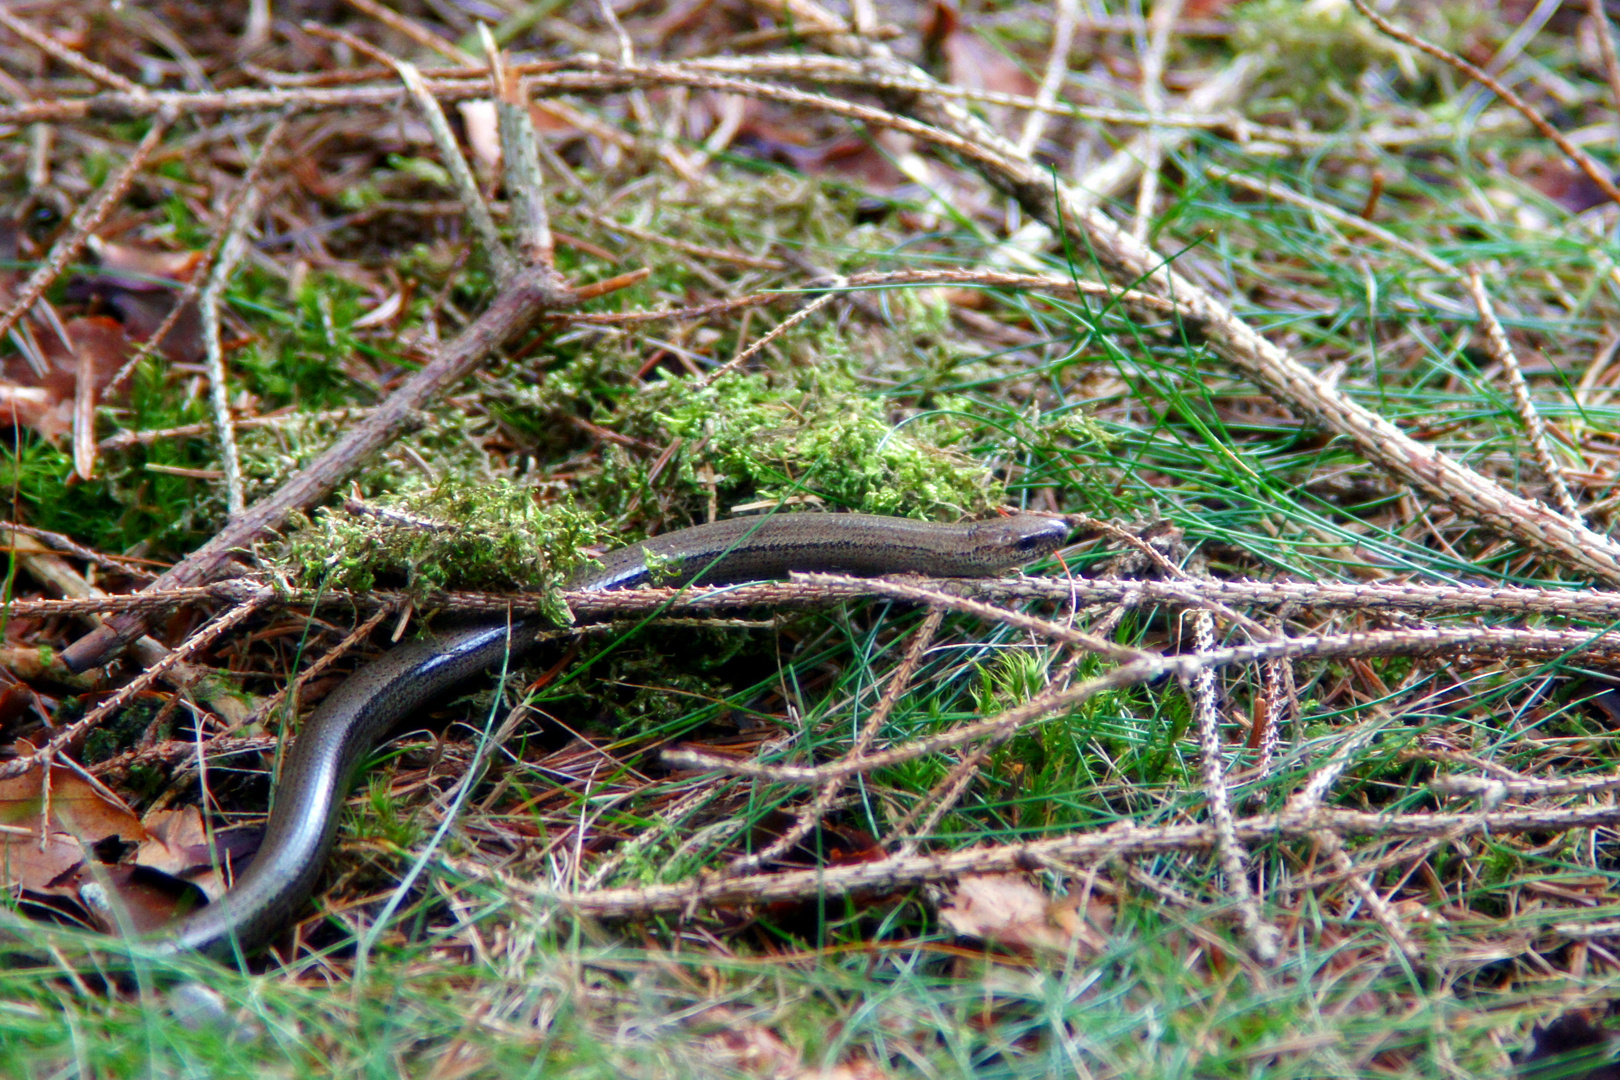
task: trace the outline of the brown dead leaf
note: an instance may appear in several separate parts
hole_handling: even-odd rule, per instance
[[[41,814],[47,800],[39,769],[0,782],[0,885],[48,894],[72,894],[75,885],[66,875],[84,861],[86,849],[110,839],[139,843],[147,834],[135,814],[112,794],[66,766],[54,766],[50,773],[49,812],[45,819],[43,841],[41,837]]]
[[[144,933],[158,929],[196,906],[195,894],[139,867],[128,865],[109,866],[85,864],[74,871],[63,884],[72,886],[81,905],[97,928],[107,933],[120,933],[126,928],[136,933]]]
[[[1611,881],[1604,875],[1565,875],[1550,879],[1528,880],[1522,884],[1526,891],[1553,898],[1566,900],[1584,906],[1594,906],[1605,903],[1612,903],[1614,897],[1608,890]]]
[[[40,327],[32,333],[36,348],[45,368],[37,372],[19,356],[13,355],[0,367],[0,423],[29,428],[53,444],[61,444],[74,429],[76,402],[80,413],[88,416],[95,399],[131,354],[131,344],[117,320],[102,316],[72,318],[61,327],[66,335]],[[89,468],[93,462],[87,457],[83,464]],[[81,393],[81,375],[87,380]]]
[[[0,880],[32,905],[46,905],[59,917],[72,917],[110,933],[151,930],[164,925],[205,898],[215,898],[224,888],[213,868],[200,813],[195,807],[154,815],[149,829],[121,802],[92,781],[63,765],[53,768],[44,846],[38,839],[39,817],[45,799],[38,771],[0,783]],[[86,853],[109,840],[138,846],[135,862],[103,863]],[[109,858],[122,853],[115,850],[96,853]],[[202,874],[187,874],[200,865]]]
[[[193,278],[202,260],[202,252],[166,250],[92,239],[92,246],[98,256],[100,266],[68,282],[66,297],[91,315],[111,315],[113,323],[120,326],[127,340],[120,363],[132,353],[131,344],[145,344],[170,314],[181,286]],[[195,363],[203,354],[200,317],[194,302],[186,305],[172,329],[164,337],[157,351],[173,363]],[[106,376],[117,370],[116,364]]]
[[[173,308],[177,295],[175,287],[165,283],[118,275],[97,274],[73,280],[68,289],[69,297],[86,305],[90,310],[110,312],[132,343],[144,344],[156,333]],[[170,330],[163,338],[156,351],[171,363],[197,363],[204,352],[201,330],[201,318],[195,302],[188,302]]]
[[[1039,90],[1036,81],[1017,61],[995,48],[965,24],[954,0],[935,0],[924,30],[926,53],[943,61],[947,82],[965,89],[1028,96],[1032,96]],[[1011,112],[1003,106],[993,106],[988,111],[997,130],[1009,130]]]
[[[802,1064],[799,1054],[768,1028],[748,1020],[726,1007],[705,1010],[700,1025],[707,1031],[701,1038],[707,1046],[709,1057],[731,1069],[751,1076],[799,1076]]]
[[[788,166],[809,176],[833,175],[861,183],[866,190],[875,194],[892,192],[909,181],[897,164],[895,160],[909,151],[909,143],[883,132],[872,138],[847,135],[839,135],[814,142],[807,141],[805,130],[788,122],[774,123],[762,115],[751,113],[733,137],[732,148],[738,152]]]
[[[866,831],[823,820],[815,831],[783,855],[784,864],[809,866],[820,865],[838,866],[877,861],[886,857],[886,853],[876,838]],[[774,811],[763,817],[755,827],[750,844],[755,849],[767,846],[781,837],[794,821],[793,816],[783,811]]]
[[[38,386],[23,386],[7,381],[0,381],[0,426],[31,429],[52,443],[59,443],[72,428],[72,403],[53,400],[49,392]]]
[[[195,885],[211,900],[217,899],[228,888],[222,872],[234,859],[252,854],[258,843],[256,830],[234,829],[216,833],[219,866],[200,811],[195,805],[189,805],[177,810],[157,811],[147,817],[144,823],[150,837],[137,848],[134,860],[136,865]]]
[[[1182,18],[1187,20],[1204,19],[1215,19],[1225,17],[1232,7],[1236,6],[1238,0],[1186,0],[1181,13]]]
[[[151,287],[164,287],[169,284],[181,284],[190,280],[202,258],[202,251],[172,251],[97,239],[93,245],[99,260],[102,273],[134,278]]]
[[[557,103],[540,99],[530,103],[529,111],[537,132],[554,137],[579,135],[580,129],[571,117],[559,110]]]
[[[130,354],[130,344],[121,325],[112,319],[101,317],[87,317],[72,320],[66,327],[76,355],[76,365],[72,412],[73,455],[76,473],[83,479],[90,479],[94,473],[97,450],[94,426],[94,412],[102,388],[109,384]]]
[[[131,353],[130,344],[123,327],[117,320],[104,316],[89,316],[71,319],[65,325],[72,347],[71,352],[63,346],[59,338],[51,337],[45,352],[51,362],[52,373],[43,381],[47,388],[56,391],[63,399],[71,399],[80,381],[81,372],[86,370],[97,393],[110,381]]]
[[[176,810],[160,810],[149,814],[143,823],[149,836],[137,849],[134,863],[178,877],[200,864],[210,863],[209,845],[205,827],[199,808],[194,805],[188,805]]]
[[[794,1080],[886,1080],[893,1075],[873,1061],[864,1057],[849,1062],[826,1068],[810,1069],[795,1074]]]
[[[475,162],[485,176],[494,176],[500,167],[502,156],[497,130],[497,111],[494,101],[485,99],[460,102],[457,107],[461,117],[468,145],[472,149]]]
[[[948,903],[939,909],[940,919],[958,935],[1017,949],[1056,951],[1091,956],[1102,948],[1112,921],[1112,908],[1093,895],[1083,915],[1079,908],[1080,896],[1057,900],[1042,892],[1024,876],[1018,874],[970,875],[960,879]]]

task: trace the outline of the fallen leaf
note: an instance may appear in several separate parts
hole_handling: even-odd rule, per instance
[[[405,299],[404,290],[397,290],[381,303],[371,310],[353,321],[350,328],[355,330],[366,329],[390,322],[402,310]]]
[[[99,399],[101,389],[108,385],[131,353],[130,344],[121,325],[112,319],[101,317],[76,318],[67,324],[68,335],[73,347],[76,361],[73,396],[73,453],[76,473],[83,479],[90,479],[94,473],[97,447],[94,428],[95,407]]]
[[[1112,921],[1112,908],[1093,895],[1083,915],[1079,909],[1080,896],[1056,899],[1044,893],[1021,874],[969,875],[959,880],[948,902],[939,909],[939,918],[958,935],[1017,949],[1046,950],[1090,956],[1101,950]]]
[[[699,1025],[705,1030],[701,1037],[707,1048],[707,1056],[723,1067],[751,1076],[801,1076],[801,1056],[771,1030],[747,1019],[724,1007],[705,1010]]]
[[[935,0],[924,28],[925,53],[943,62],[948,83],[966,89],[1032,97],[1039,90],[1035,79],[1015,60],[966,27],[954,1]],[[1016,130],[1012,124],[1016,114],[1005,106],[989,106],[986,110],[992,125],[999,131]]]
[[[202,258],[202,251],[177,251],[126,244],[95,238],[91,245],[99,260],[102,274],[122,276],[131,280],[127,284],[131,287],[165,288],[191,280]]]
[[[0,381],[0,425],[15,428],[29,428],[51,443],[59,443],[72,428],[72,402],[54,398],[42,387],[21,385],[8,381]]]
[[[41,814],[47,799],[39,769],[0,782],[0,886],[49,894],[72,895],[75,885],[66,875],[84,861],[86,850],[111,839],[137,844],[147,836],[136,814],[109,792],[66,766],[54,766],[50,772],[49,805],[41,837]]]
[[[144,822],[149,837],[137,849],[134,863],[178,877],[201,863],[210,862],[208,838],[199,807],[188,805],[176,810],[159,810],[148,815]]]
[[[495,102],[487,99],[462,101],[457,107],[461,117],[468,145],[472,149],[474,160],[486,175],[494,175],[500,167],[502,155],[497,129],[497,112]]]
[[[177,887],[170,881],[135,866],[86,864],[73,873],[69,882],[75,887],[75,896],[97,928],[108,934],[118,934],[126,930],[139,934],[156,930],[197,906],[197,895],[184,886]]]
[[[752,116],[739,127],[730,146],[735,152],[785,165],[810,176],[833,175],[859,182],[867,192],[890,193],[908,182],[905,172],[897,166],[896,159],[910,151],[910,143],[902,137],[891,137],[889,133],[879,133],[871,138],[841,135],[812,143],[805,141],[805,131],[790,124],[773,124],[763,117]]]
[[[841,866],[857,863],[878,861],[886,857],[886,853],[875,837],[861,829],[843,826],[824,819],[815,830],[782,855],[782,864],[810,866],[819,865]],[[767,846],[782,836],[795,819],[784,811],[773,811],[762,818],[753,831],[750,842],[754,851]]]
[[[29,428],[53,444],[59,444],[75,429],[75,402],[82,417],[89,417],[96,398],[132,353],[132,345],[120,323],[103,315],[74,318],[61,325],[61,333],[39,325],[30,334],[40,369],[24,362],[20,355],[9,356],[0,366],[0,422]],[[94,463],[81,448],[82,476]]]
[[[134,864],[195,886],[211,900],[219,899],[228,886],[224,871],[235,863],[252,855],[258,847],[260,830],[253,828],[235,828],[216,832],[211,843],[201,812],[195,805],[189,805],[177,810],[156,811],[144,820],[149,838],[136,849]]]
[[[865,1057],[853,1061],[826,1068],[809,1069],[796,1074],[793,1080],[885,1080],[893,1074],[883,1069],[876,1063]]]

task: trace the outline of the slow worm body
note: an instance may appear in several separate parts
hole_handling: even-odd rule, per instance
[[[393,725],[448,688],[529,647],[543,626],[533,621],[475,625],[397,647],[355,672],[315,709],[285,759],[261,847],[226,894],[154,935],[153,944],[165,952],[194,951],[221,957],[258,950],[291,919],[310,894],[323,869],[337,829],[342,804],[361,760]],[[1025,514],[978,522],[947,525],[874,515],[809,513],[733,519],[678,531],[610,552],[594,567],[575,574],[567,586],[575,590],[600,590],[650,585],[722,584],[782,577],[795,570],[865,574],[918,573],[933,576],[989,576],[1035,560],[1059,548],[1069,531],[1061,519]]]

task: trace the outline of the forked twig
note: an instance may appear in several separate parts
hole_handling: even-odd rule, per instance
[[[147,668],[105,701],[80,719],[65,727],[35,752],[0,764],[0,780],[19,776],[41,763],[48,763],[57,755],[126,704],[167,671],[202,649],[264,607],[274,596],[273,591],[265,587],[256,595],[217,616],[189,637],[186,642]]]
[[[162,591],[204,583],[218,575],[232,556],[266,531],[279,525],[292,511],[309,508],[327,496],[354,469],[408,428],[416,411],[473,370],[486,354],[508,342],[532,324],[542,309],[572,302],[573,292],[556,287],[550,268],[538,267],[520,272],[474,323],[441,349],[439,355],[407,380],[358,425],[274,493],[254,505],[148,587],[146,591]],[[124,614],[65,648],[61,657],[71,670],[82,671],[103,662],[110,653],[145,631],[143,618]]]

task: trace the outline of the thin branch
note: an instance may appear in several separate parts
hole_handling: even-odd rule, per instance
[[[1301,415],[1352,439],[1365,456],[1408,484],[1506,536],[1519,540],[1609,583],[1620,583],[1620,543],[1520,496],[1426,444],[1418,442],[1388,420],[1352,400],[1240,318],[1221,300],[1172,268],[1168,260],[1141,243],[1107,217],[1087,207],[1078,194],[1035,165],[983,123],[955,105],[920,95],[896,105],[929,122],[918,126],[919,136],[932,139],[931,132],[947,130],[951,138],[933,142],[954,149],[963,142],[973,148],[962,155],[980,169],[991,183],[1015,197],[1027,211],[1053,228],[1065,230],[1114,272],[1179,303],[1185,322],[1200,329],[1215,352],[1234,368]],[[835,47],[860,51],[873,66],[922,82],[928,77],[881,46],[845,38],[830,38]],[[787,0],[795,15],[820,26],[836,21],[812,0]]]
[[[892,834],[899,842],[893,846],[895,854],[910,855],[920,849],[922,838],[930,834],[954,807],[989,756],[1011,736],[1010,732],[1004,736],[990,736],[984,744],[968,753],[921,799],[893,826]],[[1069,657],[1048,682],[1048,686],[1059,688],[1068,685],[1080,663],[1091,654],[1086,650],[1076,648],[1071,650]]]
[[[1480,316],[1488,353],[1502,365],[1517,414],[1526,427],[1531,454],[1549,485],[1554,503],[1561,513],[1573,521],[1583,522],[1584,518],[1569,489],[1562,471],[1553,456],[1546,423],[1532,399],[1520,365],[1503,328],[1496,316],[1479,270],[1470,267],[1467,277],[1467,285]]]
[[[43,763],[48,763],[64,750],[121,708],[165,673],[211,643],[258,611],[274,597],[274,591],[266,588],[212,620],[189,637],[186,642],[147,668],[117,692],[83,717],[63,728],[38,750],[0,765],[0,780],[16,777]]]
[[[1303,208],[1348,229],[1363,233],[1378,240],[1386,246],[1404,253],[1443,276],[1454,279],[1463,277],[1458,268],[1436,256],[1427,249],[1404,239],[1363,217],[1294,191],[1273,180],[1262,181],[1216,166],[1209,166],[1203,175]]]
[[[815,897],[842,896],[858,891],[884,892],[974,874],[1020,871],[1032,865],[1088,863],[1209,849],[1216,840],[1210,825],[1135,826],[1129,824],[1029,843],[971,847],[951,852],[892,857],[869,863],[642,887],[562,893],[530,885],[533,895],[577,913],[609,918],[688,913],[724,905],[761,904]],[[1241,818],[1235,824],[1235,836],[1246,845],[1305,839],[1318,833],[1395,839],[1450,834],[1457,837],[1612,827],[1620,822],[1620,804],[1564,810],[1520,810],[1481,814],[1380,814],[1346,810],[1319,810],[1309,815],[1288,813]]]
[[[539,140],[520,79],[509,71],[506,59],[497,48],[486,24],[480,21],[478,28],[489,62],[505,176],[505,183],[517,232],[517,247],[523,263],[555,268],[554,243],[546,202]]]
[[[1277,958],[1282,938],[1279,930],[1264,919],[1247,874],[1248,853],[1236,834],[1224,763],[1215,674],[1211,667],[1201,667],[1181,677],[1192,709],[1198,746],[1200,780],[1215,836],[1215,853],[1227,891],[1237,907],[1249,949],[1261,963],[1270,963]],[[1214,621],[1206,610],[1191,612],[1194,644],[1198,653],[1210,653],[1215,649]]]
[[[37,30],[10,12],[7,5],[0,5],[0,25],[27,41],[55,60],[95,81],[135,98],[149,97],[149,92],[137,84],[59,42],[49,35]]]
[[[1046,693],[994,717],[863,757],[859,762],[836,762],[818,766],[788,766],[737,760],[693,749],[666,749],[660,757],[670,768],[712,771],[796,785],[821,784],[853,774],[885,768],[1023,728],[1078,705],[1103,692],[1141,684],[1167,676],[1186,678],[1203,669],[1248,664],[1279,658],[1339,659],[1349,657],[1450,655],[1476,653],[1499,656],[1508,649],[1522,656],[1589,657],[1606,662],[1620,654],[1620,633],[1484,628],[1423,628],[1303,636],[1177,656],[1154,656],[1123,664],[1104,674],[1058,692]]]
[[[1545,137],[1551,141],[1612,201],[1620,204],[1620,190],[1601,164],[1562,134],[1532,106],[1511,89],[1488,73],[1454,53],[1400,28],[1371,8],[1365,0],[1350,0],[1356,9],[1383,33],[1449,65],[1488,89],[1523,116]]]
[[[756,341],[739,352],[730,360],[702,376],[693,386],[694,391],[704,389],[729,373],[740,368],[769,345],[795,326],[838,298],[837,292],[829,292],[812,300],[784,319],[775,327]]]
[[[869,751],[901,696],[911,686],[911,680],[943,621],[944,609],[932,608],[915,632],[900,663],[889,676],[889,685],[877,705],[866,719],[850,750],[844,757],[845,763],[854,763]],[[845,781],[838,779],[822,785],[808,805],[800,810],[791,825],[759,852],[735,859],[728,866],[728,872],[735,874],[751,872],[782,856],[800,842],[817,826],[842,791]]]
[[[1146,111],[1151,115],[1164,112],[1164,92],[1162,84],[1165,57],[1170,47],[1174,23],[1182,7],[1182,0],[1159,0],[1152,8],[1148,44],[1141,63],[1141,96]],[[1160,132],[1153,126],[1143,132],[1141,166],[1135,213],[1130,233],[1139,240],[1146,240],[1152,219],[1165,148]],[[1020,146],[1021,155],[1029,157],[1030,149]]]
[[[1053,27],[1046,68],[1034,99],[1035,104],[1029,111],[1017,143],[1020,151],[1026,155],[1031,155],[1040,141],[1069,72],[1069,60],[1078,21],[1079,0],[1056,0]]]
[[[1601,55],[1606,79],[1610,89],[1611,101],[1616,117],[1620,119],[1620,55],[1617,55],[1612,26],[1608,18],[1603,0],[1588,0],[1589,13]]]
[[[408,379],[361,423],[270,496],[261,500],[147,588],[155,592],[204,583],[219,575],[235,553],[283,522],[289,513],[311,507],[324,498],[357,467],[411,426],[415,413],[474,370],[486,355],[506,344],[533,324],[542,310],[572,303],[576,294],[557,287],[548,269],[537,268],[520,272],[478,320],[442,348],[438,356]],[[144,619],[126,614],[73,643],[61,655],[70,670],[80,671],[103,662],[110,653],[144,631]]]
[[[0,319],[0,337],[7,335],[23,316],[41,297],[80,252],[89,238],[123,197],[166,131],[170,120],[161,114],[151,125],[122,168],[105,182],[95,196],[75,213],[68,230],[53,246],[45,259],[18,291],[16,300]]]
[[[442,163],[448,172],[468,220],[499,283],[509,282],[517,271],[517,263],[502,242],[484,197],[438,101],[428,89],[416,66],[403,60],[395,62],[398,72],[431,132]]]
[[[244,179],[244,187],[224,225],[222,243],[199,298],[213,425],[226,489],[228,518],[238,518],[246,511],[239,457],[231,417],[228,380],[220,334],[220,310],[230,276],[245,250],[245,231],[258,206],[258,188],[255,182],[267,158],[286,129],[287,119],[284,115],[272,128]]]

